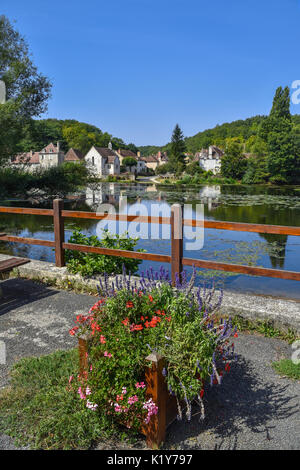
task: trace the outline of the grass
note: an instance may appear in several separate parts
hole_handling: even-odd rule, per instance
[[[297,339],[299,338],[299,335],[289,328],[288,331],[283,331],[276,328],[274,326],[271,322],[267,321],[256,321],[254,322],[237,315],[232,318],[233,325],[237,327],[238,331],[257,333],[261,334],[266,337],[271,338],[277,338],[285,341],[291,344]]]
[[[70,375],[77,373],[78,357],[77,349],[68,351],[58,351],[47,356],[26,358],[19,361],[12,367],[10,386],[0,391],[0,431],[16,439],[16,445],[27,446],[33,449],[88,449],[94,440],[101,438],[106,439],[112,436],[117,431],[112,426],[107,417],[86,408],[76,393],[68,390],[68,380]]]
[[[278,362],[273,362],[272,366],[276,372],[282,376],[290,378],[297,380],[300,380],[300,363],[298,364],[293,363],[291,359],[283,359]]]

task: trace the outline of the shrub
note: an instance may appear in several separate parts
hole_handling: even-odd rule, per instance
[[[63,195],[76,190],[80,186],[84,185],[87,181],[88,177],[88,171],[84,163],[65,162],[60,166],[47,169],[40,169],[32,173],[22,168],[0,168],[0,197],[6,197],[7,195],[14,196],[26,196],[27,192],[33,189],[41,190],[50,195],[57,195],[58,192]]]
[[[133,284],[125,274],[117,279],[113,286],[100,286],[101,298],[90,310],[87,316],[78,315],[75,327],[70,330],[71,335],[84,335],[89,337],[88,370],[78,381],[74,380],[73,389],[78,391],[79,397],[93,412],[106,410],[106,415],[135,429],[139,429],[142,419],[148,422],[152,414],[157,412],[157,407],[154,402],[146,404],[144,377],[144,371],[147,364],[146,358],[151,350],[165,357],[166,364],[163,371],[170,393],[176,396],[178,408],[178,419],[182,419],[182,409],[179,401],[184,400],[187,406],[186,418],[191,419],[191,404],[195,400],[199,405],[204,418],[203,394],[207,381],[212,385],[221,383],[222,375],[230,370],[230,363],[233,351],[233,344],[229,337],[236,334],[230,320],[220,324],[215,324],[214,313],[219,309],[222,299],[222,292],[212,301],[214,291],[209,289],[193,291],[194,273],[190,282],[177,283],[175,292],[168,281],[163,269],[156,278],[151,273],[147,280],[143,277],[138,283]]]
[[[122,273],[122,267],[124,264],[126,271],[134,274],[137,270],[141,260],[136,259],[124,258],[113,256],[101,255],[89,253],[85,253],[73,250],[66,250],[66,264],[69,272],[74,274],[79,273],[83,276],[90,276],[102,273],[113,274]],[[111,235],[107,230],[103,230],[103,238],[101,239],[94,235],[90,236],[84,235],[80,229],[75,229],[72,234],[69,240],[69,243],[114,249],[133,251],[138,241],[138,238],[127,237],[127,232],[121,236],[117,235]],[[145,250],[138,249],[140,252]]]

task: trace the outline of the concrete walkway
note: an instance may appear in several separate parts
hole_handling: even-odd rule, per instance
[[[238,360],[224,380],[222,385],[208,390],[206,396],[206,420],[202,423],[198,423],[198,416],[194,416],[191,423],[175,422],[168,430],[166,449],[300,449],[300,382],[279,377],[270,366],[272,362],[281,358],[291,356],[291,348],[287,343],[274,339],[269,339],[259,336],[241,334],[236,341]],[[68,330],[72,326],[76,313],[86,313],[96,298],[58,290],[39,285],[29,280],[10,279],[0,283],[3,289],[4,296],[0,301],[0,340],[5,342],[7,350],[7,365],[0,365],[0,388],[8,383],[9,367],[21,357],[46,354],[58,349],[63,349],[76,346],[76,340],[68,335]],[[101,442],[95,447],[99,449],[108,448],[112,449],[129,448],[117,442]],[[0,436],[0,449],[14,448],[13,441],[5,435]],[[141,438],[135,448],[145,448],[145,439]]]

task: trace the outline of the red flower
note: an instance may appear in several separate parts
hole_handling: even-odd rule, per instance
[[[127,308],[132,308],[133,306],[133,302],[132,301],[128,301],[126,305]]]
[[[127,326],[129,322],[128,316],[127,318],[126,318],[121,322],[126,326]]]
[[[134,328],[135,331],[139,331],[143,329],[143,327],[140,323],[139,325],[135,325]]]
[[[152,301],[153,303],[153,298],[150,294],[148,297],[151,303]]]
[[[200,397],[202,398],[204,394],[204,390],[202,389],[200,392]]]
[[[225,371],[228,372],[230,371],[230,365],[227,363],[225,366]]]
[[[78,326],[74,326],[73,328],[69,330],[69,334],[72,336],[74,336],[79,327]]]
[[[234,337],[237,338],[238,336],[237,332],[236,334],[235,332]]]

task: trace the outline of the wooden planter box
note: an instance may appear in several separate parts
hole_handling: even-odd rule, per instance
[[[152,366],[145,368],[146,399],[152,398],[152,399],[158,407],[158,411],[157,415],[152,415],[149,424],[142,423],[141,428],[141,433],[145,435],[148,448],[156,449],[165,441],[166,429],[176,418],[177,414],[177,405],[176,398],[169,394],[165,380],[162,371],[164,367],[164,358],[155,353],[151,353],[145,360],[152,362]],[[88,340],[81,336],[78,340],[80,373],[88,369],[88,361],[87,357],[88,347]]]

